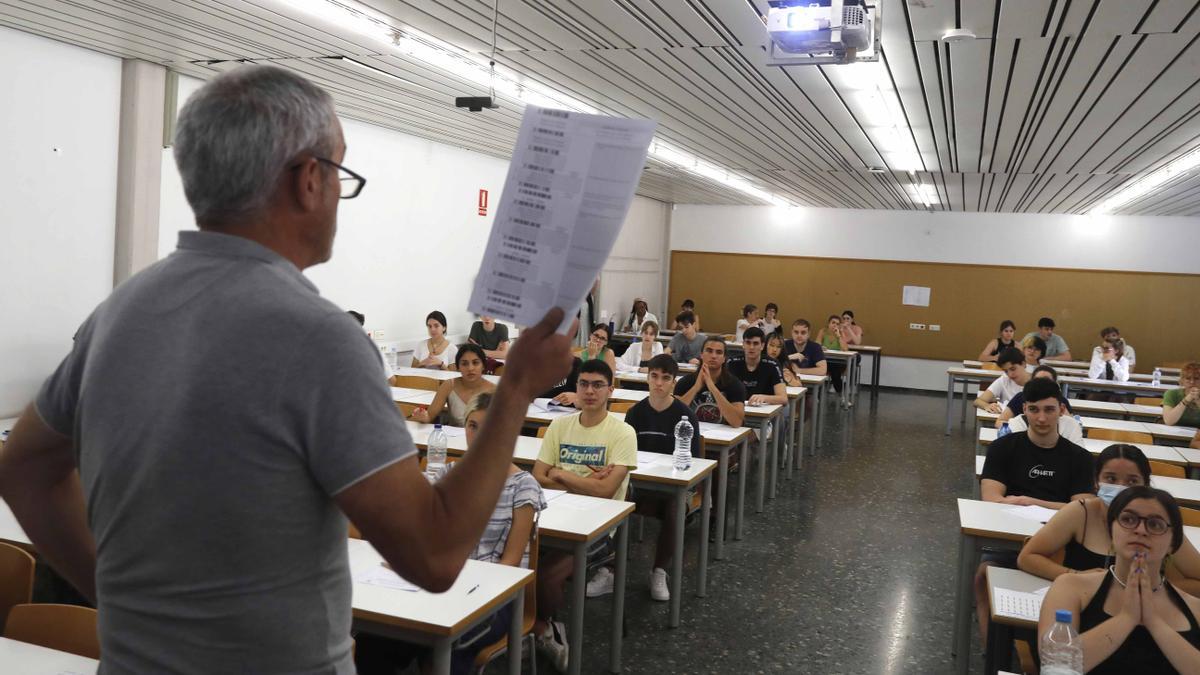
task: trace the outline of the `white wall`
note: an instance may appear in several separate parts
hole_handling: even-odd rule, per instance
[[[306,271],[324,296],[343,307],[365,313],[367,329],[383,333],[382,341],[402,352],[426,336],[423,319],[434,308],[446,314],[452,339],[464,341],[474,317],[466,308],[508,168],[508,161],[390,131],[374,125],[342,119],[348,149],[344,164],[369,180],[361,195],[340,205],[338,230],[332,261]],[[610,259],[602,273],[601,303],[626,307],[634,295],[646,295],[654,306],[661,303],[662,272],[667,232],[667,205],[637,196]],[[163,160],[159,251],[164,256],[174,249],[178,230],[196,227],[169,149]],[[180,77],[179,106],[203,83],[192,78]],[[487,216],[477,215],[478,190],[488,189],[491,206]],[[407,366],[403,352],[398,361]]]
[[[743,206],[676,205],[671,215],[670,250],[679,250],[992,265],[1012,265],[1200,274],[1200,218],[1103,216],[1099,217],[1044,214],[911,212]],[[945,390],[947,362],[885,356],[880,378],[882,385]],[[870,317],[861,317],[869,331]]]
[[[3,271],[3,289],[0,299],[0,417],[15,416],[36,393],[42,381],[70,350],[73,334],[89,313],[113,288],[117,153],[121,72],[120,59],[0,27],[0,89],[6,101],[0,108],[3,160],[0,164],[0,234],[0,267]]]
[[[884,260],[1009,265],[1183,273],[1200,273],[1200,260],[1194,253],[1200,246],[1200,218],[991,213],[961,213],[740,206],[676,205],[672,217],[670,249]]]
[[[618,324],[627,317],[635,297],[646,297],[651,312],[664,322],[664,284],[668,235],[669,204],[643,197],[635,197],[620,235],[608,260],[602,271],[599,297],[600,311],[615,317]]]

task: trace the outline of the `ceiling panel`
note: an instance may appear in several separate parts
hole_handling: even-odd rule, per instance
[[[526,78],[612,114],[656,118],[659,138],[696,157],[739,173],[761,188],[803,205],[924,210],[913,185],[931,184],[939,196],[933,210],[1083,212],[1121,186],[1200,145],[1200,0],[897,0],[886,3],[883,26],[884,55],[876,70],[886,92],[897,92],[898,110],[870,98],[864,66],[766,66],[765,0],[501,0],[497,22],[497,62]],[[350,28],[305,14],[283,0],[0,0],[0,24],[123,57],[145,59],[197,77],[209,77],[242,61],[267,61],[301,72],[332,92],[341,115],[499,157],[509,156],[519,123],[522,102],[500,96],[501,109],[472,114],[453,107],[452,97],[484,89]],[[396,28],[415,29],[474,54],[491,53],[492,0],[363,0],[366,10]],[[756,198],[652,159],[638,192],[667,202],[758,203]],[[1129,213],[1200,215],[1200,178],[1188,176],[1126,207]],[[938,41],[946,29],[969,28],[979,39],[947,45]],[[915,148],[916,166],[895,166],[897,142]]]

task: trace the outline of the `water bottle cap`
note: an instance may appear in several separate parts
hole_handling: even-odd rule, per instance
[[[435,423],[434,425],[434,429],[436,430],[440,430],[442,429],[442,425],[439,423]]]
[[[1055,616],[1056,622],[1063,623],[1070,623],[1072,620],[1072,612],[1069,610],[1056,610]]]

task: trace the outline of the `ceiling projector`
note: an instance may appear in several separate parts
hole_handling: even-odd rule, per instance
[[[771,0],[765,22],[773,49],[784,54],[828,55],[834,60],[822,62],[841,62],[855,60],[856,52],[870,50],[874,43],[876,13],[861,0]]]

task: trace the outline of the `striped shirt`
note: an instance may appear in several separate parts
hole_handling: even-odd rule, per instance
[[[532,475],[525,470],[508,476],[495,509],[471,558],[487,562],[498,563],[504,551],[512,526],[514,510],[523,506],[533,506],[535,513],[546,508],[547,502],[540,486]],[[521,567],[528,567],[528,548],[521,559]]]

